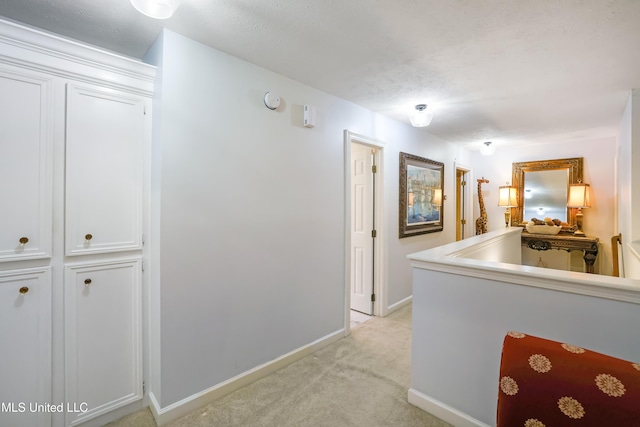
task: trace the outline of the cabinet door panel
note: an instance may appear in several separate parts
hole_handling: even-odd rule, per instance
[[[66,190],[66,255],[73,255],[141,249],[142,241],[142,182],[143,176],[144,104],[141,98],[93,87],[69,85],[67,91]]]
[[[43,405],[51,402],[51,281],[49,268],[0,272],[0,340],[2,347],[0,369],[0,400],[3,406],[0,410],[0,426],[35,426],[42,427],[51,425],[51,414],[45,411],[38,411],[38,404]]]
[[[52,203],[51,147],[50,86],[48,81],[25,74],[16,74],[0,70],[0,184],[0,199],[2,207],[2,220],[0,226],[0,261],[10,261],[24,259],[51,257]]]
[[[140,259],[123,260],[92,264],[68,265],[65,270],[65,348],[66,400],[70,402],[86,402],[87,413],[67,413],[67,425],[75,425],[142,398],[141,343],[141,300]]]

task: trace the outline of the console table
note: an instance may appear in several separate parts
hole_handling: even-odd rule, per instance
[[[583,251],[584,255],[583,259],[585,263],[587,273],[594,273],[594,265],[598,252],[598,246],[599,238],[587,236],[582,237],[571,235],[557,235],[533,234],[523,231],[521,239],[522,246],[539,251],[545,251],[551,249],[565,250],[569,252],[573,250],[578,250]]]

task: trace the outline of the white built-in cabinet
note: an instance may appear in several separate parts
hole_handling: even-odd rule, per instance
[[[51,257],[52,219],[52,170],[51,153],[53,137],[52,132],[52,98],[50,77],[18,69],[0,69],[0,200],[2,213],[0,231],[0,261],[23,260]]]
[[[51,402],[51,282],[50,267],[0,271],[0,341],[2,345],[0,371],[0,426],[24,426],[43,427],[51,425],[51,414],[44,411],[33,411],[31,405],[37,402]]]
[[[0,426],[48,427],[105,425],[114,413],[143,399],[142,321],[144,238],[148,200],[148,161],[150,145],[151,102],[155,70],[151,66],[0,20],[0,213],[0,339],[3,345],[0,367]]]
[[[119,92],[108,91],[98,86],[67,84],[66,176],[65,183],[66,205],[65,217],[66,255],[75,255],[142,249],[142,231],[143,147],[145,127],[144,99]]]
[[[70,402],[83,402],[89,411],[68,414],[68,425],[74,425],[142,398],[142,387],[141,284],[140,275],[141,267],[139,258],[67,265],[65,271],[65,340],[66,400]]]

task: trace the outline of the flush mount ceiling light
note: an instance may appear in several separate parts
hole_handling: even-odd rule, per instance
[[[135,9],[141,13],[155,19],[167,19],[171,17],[179,5],[180,0],[129,0]]]
[[[427,110],[427,104],[419,104],[415,106],[415,110],[410,114],[410,119],[412,126],[417,127],[425,127],[429,125],[432,120],[433,116],[433,112],[431,110]]]
[[[483,143],[484,144],[481,148],[480,150],[482,155],[490,155],[494,154],[495,150],[495,146],[492,145],[492,142],[488,141]]]

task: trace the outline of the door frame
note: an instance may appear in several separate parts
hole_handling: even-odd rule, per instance
[[[344,315],[345,325],[345,336],[350,335],[351,286],[351,200],[351,144],[356,143],[376,148],[375,161],[377,171],[374,176],[375,182],[374,202],[375,218],[374,228],[376,231],[376,237],[374,243],[374,271],[373,278],[375,286],[374,291],[376,298],[373,307],[373,316],[385,316],[387,304],[386,272],[386,253],[385,248],[386,237],[384,203],[384,152],[385,142],[362,135],[344,129],[344,188],[345,220],[344,226],[345,244],[345,262],[344,266],[345,276],[345,306]]]
[[[467,183],[464,190],[460,196],[464,201],[464,205],[466,208],[466,212],[464,212],[464,216],[460,216],[467,221],[464,227],[464,239],[475,235],[473,227],[474,226],[473,215],[473,199],[472,195],[473,189],[471,184],[473,177],[472,168],[457,162],[454,162],[454,167],[453,182],[457,183],[457,174],[458,170],[463,170],[467,178]],[[454,183],[455,191],[458,192],[457,184],[456,186]],[[458,212],[456,212],[456,219],[458,215]]]

